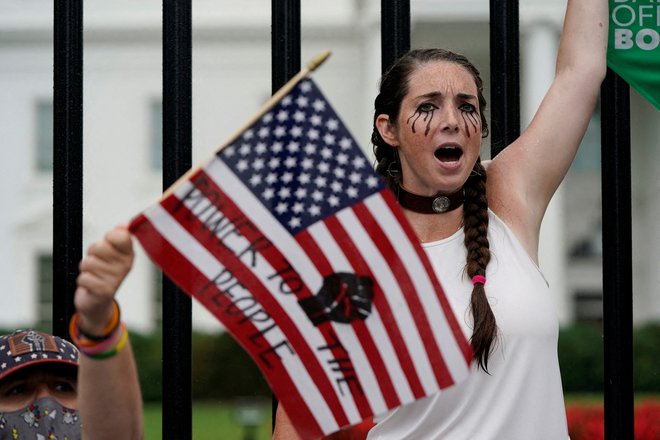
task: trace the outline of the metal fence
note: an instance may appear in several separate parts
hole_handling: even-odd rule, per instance
[[[609,70],[601,92],[602,136],[603,247],[603,316],[605,384],[605,439],[630,439],[634,437],[634,418],[632,364],[632,265],[629,89],[627,83]],[[82,180],[83,0],[54,0],[54,147],[53,332],[66,337],[68,320],[73,313],[73,296],[79,261],[82,256]],[[192,0],[171,1],[163,0],[163,188],[167,188],[191,166],[192,88]],[[190,439],[192,435],[191,338],[191,299],[166,278],[163,282],[163,318],[168,324],[163,330],[168,349],[163,352],[163,404],[163,430],[171,439]],[[498,122],[491,125],[493,156],[517,137],[520,130],[518,0],[490,0],[490,51],[498,54],[498,63],[491,62],[491,109]],[[300,0],[272,0],[272,87],[273,93],[300,69],[301,37]],[[410,48],[410,1],[381,0],[382,70],[386,69],[396,58]]]

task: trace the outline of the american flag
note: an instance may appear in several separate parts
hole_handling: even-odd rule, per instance
[[[156,204],[132,220],[131,229],[153,261],[186,292],[203,304],[253,357],[303,439],[317,438],[439,391],[463,379],[468,374],[471,351],[453,315],[441,287],[417,239],[392,195],[313,81],[306,77],[259,119]]]

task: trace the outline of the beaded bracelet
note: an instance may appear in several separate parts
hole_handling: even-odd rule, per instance
[[[117,330],[105,341],[93,346],[81,346],[77,344],[78,340],[75,337],[73,342],[77,345],[81,353],[90,358],[100,360],[112,357],[119,353],[126,345],[128,340],[128,332],[125,323],[122,322],[117,328]]]

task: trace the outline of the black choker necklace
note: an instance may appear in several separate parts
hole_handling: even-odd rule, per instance
[[[463,204],[463,190],[462,188],[456,192],[448,195],[441,194],[434,196],[424,196],[416,195],[406,191],[403,187],[398,186],[397,191],[397,200],[402,207],[415,212],[425,214],[432,214],[449,212],[459,207]]]

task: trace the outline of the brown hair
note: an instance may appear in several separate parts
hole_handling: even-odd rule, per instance
[[[376,126],[376,120],[379,115],[387,114],[391,123],[396,123],[402,100],[408,92],[409,77],[421,66],[430,62],[443,61],[454,63],[463,67],[472,75],[477,88],[482,130],[482,138],[488,136],[488,125],[485,115],[486,101],[483,95],[483,82],[477,69],[466,57],[443,49],[417,49],[408,52],[396,61],[381,78],[380,91],[375,100],[375,111],[372,138],[376,160],[376,169],[385,179],[390,187],[395,190],[401,182],[401,171],[397,150],[383,140]],[[490,257],[489,243],[487,235],[488,225],[488,204],[486,196],[486,171],[478,159],[472,173],[464,185],[463,225],[465,233],[465,245],[467,250],[466,273],[470,279],[476,275],[485,276]],[[496,321],[486,296],[484,285],[480,283],[475,283],[471,295],[471,311],[473,318],[473,333],[470,340],[478,366],[487,372],[488,359],[497,335]]]

